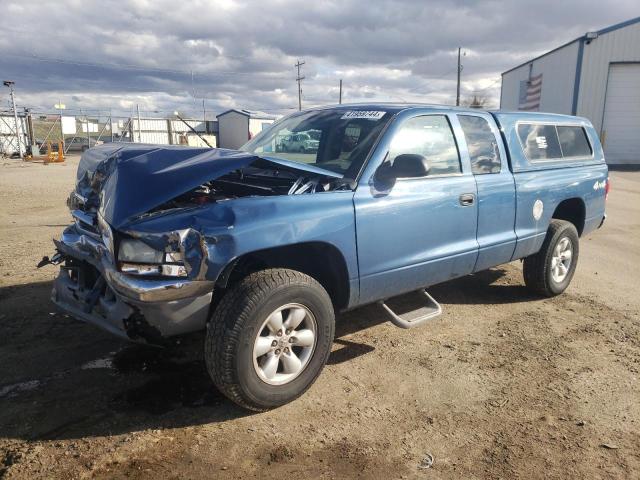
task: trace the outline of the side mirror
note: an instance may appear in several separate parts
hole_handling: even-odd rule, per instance
[[[418,154],[403,154],[396,156],[392,165],[386,162],[381,165],[376,174],[376,177],[383,182],[394,182],[399,178],[414,178],[427,176],[429,172],[429,167],[427,159],[423,156]]]

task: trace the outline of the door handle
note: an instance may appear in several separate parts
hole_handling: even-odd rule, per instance
[[[459,199],[460,205],[465,206],[469,206],[473,205],[475,199],[475,195],[471,193],[468,193],[464,194],[460,194]]]

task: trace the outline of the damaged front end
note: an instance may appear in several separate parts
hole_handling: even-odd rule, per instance
[[[234,244],[226,232],[233,227],[236,211],[225,206],[231,200],[244,197],[289,195],[350,188],[351,184],[338,175],[311,167],[293,167],[264,159],[248,153],[226,150],[110,144],[88,150],[80,160],[76,187],[67,201],[74,220],[54,242],[57,252],[49,263],[60,263],[60,271],[53,288],[52,299],[59,307],[74,317],[96,325],[128,340],[161,344],[169,337],[201,330],[206,326],[216,279],[226,264],[236,253]]]
[[[126,339],[151,343],[162,343],[165,338],[202,329],[206,323],[213,290],[213,282],[205,279],[189,278],[179,252],[165,252],[165,256],[171,263],[139,263],[116,262],[113,248],[114,242],[109,226],[102,220],[99,227],[86,224],[86,218],[80,219],[75,213],[75,223],[65,229],[60,239],[54,241],[58,253],[63,261],[52,291],[52,300],[60,307],[75,317],[96,325]],[[130,239],[122,239],[119,244],[125,245]],[[176,232],[186,237],[190,232]],[[148,262],[155,259],[141,258]]]

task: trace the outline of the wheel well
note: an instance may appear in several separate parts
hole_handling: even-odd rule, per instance
[[[322,285],[330,296],[336,310],[344,309],[348,304],[350,292],[347,267],[343,256],[339,250],[333,245],[321,242],[309,242],[299,244],[282,246],[248,253],[238,258],[225,267],[218,279],[216,288],[226,288],[253,272],[267,268],[286,268],[299,271],[312,277]]]
[[[552,218],[561,220],[565,220],[573,224],[578,232],[578,236],[582,235],[585,221],[585,205],[582,199],[578,198],[572,198],[560,202],[553,213]]]

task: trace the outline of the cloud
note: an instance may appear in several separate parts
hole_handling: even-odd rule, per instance
[[[298,2],[285,0],[241,1],[108,0],[100,2],[69,0],[34,2],[3,0],[0,36],[0,72],[16,82],[18,104],[48,111],[60,100],[72,108],[112,110],[125,115],[138,103],[143,111],[163,114],[177,110],[200,115],[204,97],[207,110],[214,113],[233,106],[283,113],[297,107],[296,59],[304,59],[303,101],[306,106],[337,102],[339,78],[344,79],[344,101],[415,101],[433,103],[452,103],[455,98],[456,47],[462,45],[465,51],[462,90],[464,98],[477,94],[487,97],[493,106],[497,106],[500,84],[500,72],[586,32],[637,16],[636,0],[608,2],[606,6],[594,0],[524,1],[403,0]]]

